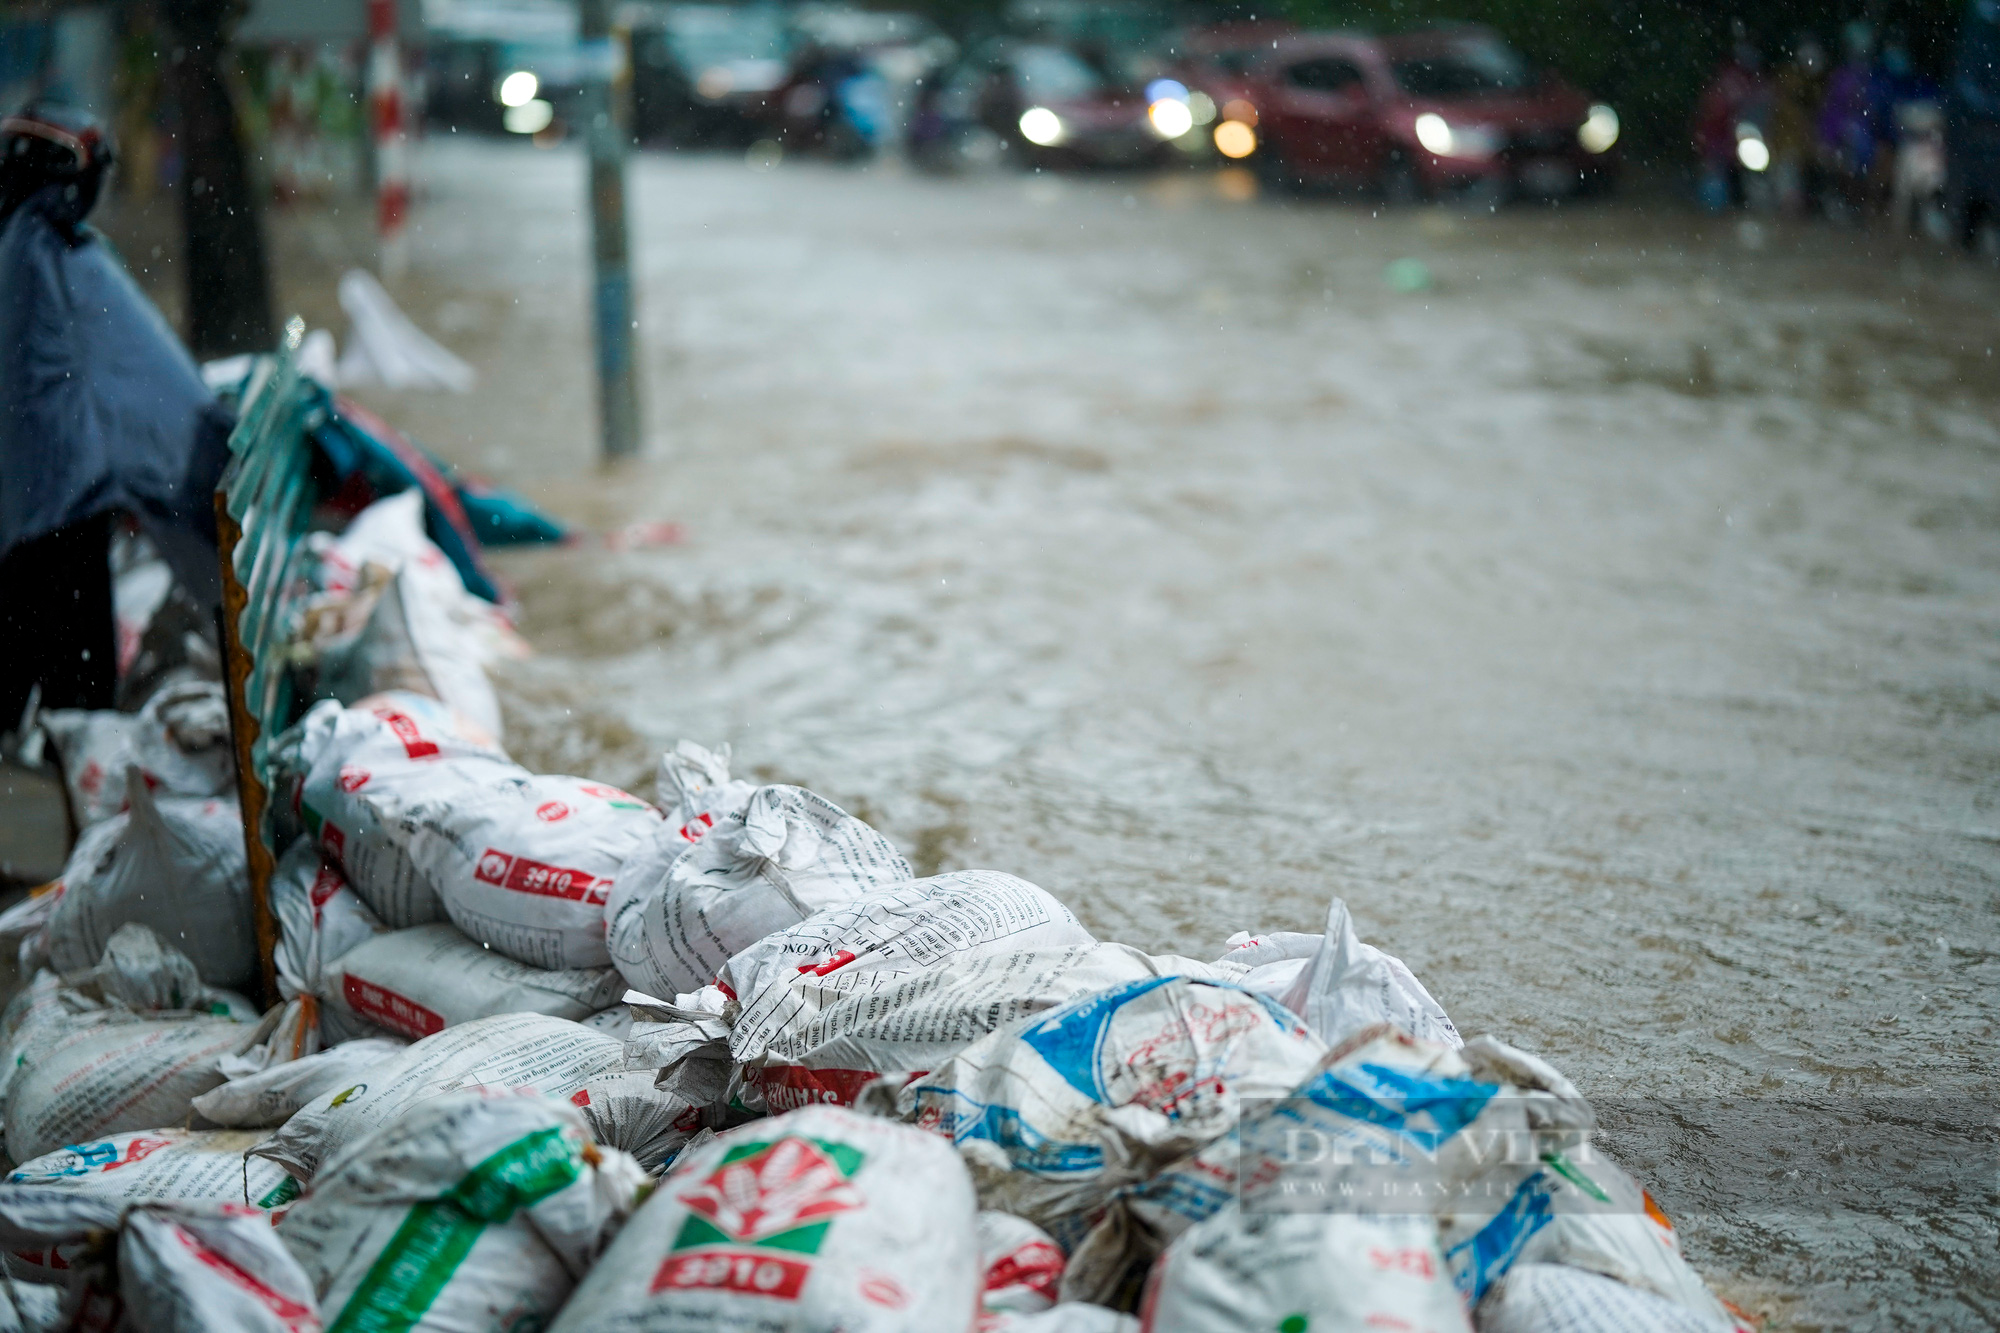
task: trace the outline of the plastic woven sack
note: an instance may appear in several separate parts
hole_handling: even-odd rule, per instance
[[[972,1189],[949,1146],[920,1131],[830,1107],[812,1107],[731,1131],[684,1155],[571,1299],[550,1333],[585,1333],[603,1329],[716,1329],[783,1328],[789,1333],[930,1333],[970,1329],[977,1313],[980,1276]]]
[[[625,1154],[595,1146],[577,1109],[549,1097],[466,1093],[432,1098],[330,1158],[309,1192],[280,1222],[277,1233],[304,1269],[331,1327],[473,1329],[545,1327],[635,1206],[645,1173]]]
[[[758,788],[741,808],[721,815],[697,841],[689,842],[690,822],[669,820],[630,858],[607,909],[612,960],[635,989],[664,998],[709,984],[731,956],[826,909],[911,880],[908,863],[877,831],[822,797],[796,786]]]

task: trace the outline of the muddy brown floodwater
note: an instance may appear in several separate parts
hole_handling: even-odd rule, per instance
[[[1102,936],[1208,957],[1238,928],[1317,929],[1332,894],[1349,900],[1364,936],[1406,958],[1467,1033],[1493,1032],[1548,1057],[1603,1105],[1656,1096],[1686,1109],[1673,1132],[1610,1141],[1679,1219],[1690,1255],[1728,1295],[1784,1328],[1991,1328],[2000,1318],[1993,1186],[1911,1200],[1889,1171],[1839,1181],[1845,1212],[1704,1211],[1703,1165],[1733,1106],[1782,1129],[1795,1109],[1952,1097],[1992,1112],[2000,989],[2000,366],[2000,275],[1940,250],[1820,228],[1757,228],[1623,203],[1481,215],[1237,197],[1228,177],[933,179],[790,162],[763,174],[730,157],[637,159],[632,189],[651,456],[610,474],[594,464],[580,158],[569,152],[432,140],[407,306],[483,373],[476,396],[367,395],[426,443],[590,527],[677,520],[688,543],[646,552],[539,551],[502,556],[539,656],[506,675],[510,745],[527,764],[650,788],[652,756],[679,737],[732,743],[741,770],[814,787],[881,826],[924,872],[982,864],[1020,873],[1063,897]],[[292,301],[337,330],[329,284],[354,247],[351,220],[296,213],[277,222]]]

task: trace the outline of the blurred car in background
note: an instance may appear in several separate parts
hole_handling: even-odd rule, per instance
[[[1145,166],[1173,160],[1170,140],[1189,128],[1185,125],[1165,134],[1149,113],[1153,102],[1144,91],[1116,80],[1074,48],[1053,42],[1003,38],[985,41],[935,79],[921,99],[911,129],[911,152],[918,163],[941,170],[1011,160],[1031,166]]]
[[[1596,102],[1552,72],[1535,72],[1490,29],[1465,26],[1379,37],[1353,33],[1295,33],[1249,47],[1225,47],[1189,72],[1219,111],[1213,139],[1225,156],[1249,158],[1268,180],[1292,184],[1371,184],[1394,200],[1413,200],[1449,192],[1554,198],[1608,187],[1617,170],[1618,117],[1612,107]]]
[[[803,6],[791,20],[794,48],[786,76],[769,102],[770,129],[786,152],[820,152],[844,160],[863,158],[903,140],[921,80],[956,54],[956,46],[927,19],[914,14],[863,10],[833,6]]]
[[[637,139],[685,145],[749,143],[762,133],[774,92],[784,83],[793,39],[785,11],[774,5],[673,4],[630,8],[632,128]]]
[[[575,6],[559,0],[434,0],[426,6],[425,115],[431,123],[462,130],[532,135],[560,129],[562,120],[573,119],[587,73]]]

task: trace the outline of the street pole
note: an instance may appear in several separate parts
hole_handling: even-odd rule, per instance
[[[594,310],[602,452],[606,461],[632,456],[639,447],[639,414],[636,380],[636,317],[631,284],[627,234],[624,167],[626,148],[625,131],[614,104],[613,85],[619,66],[610,28],[610,0],[581,0],[581,33],[590,71],[583,106],[590,160],[590,197],[594,266]]]
[[[407,262],[405,229],[409,206],[408,143],[404,107],[402,67],[397,37],[397,0],[368,0],[370,46],[369,67],[369,96],[375,164],[379,253],[383,277],[399,276]]]

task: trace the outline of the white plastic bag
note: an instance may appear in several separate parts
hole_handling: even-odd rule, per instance
[[[635,989],[664,997],[707,985],[732,956],[822,910],[912,879],[909,865],[877,831],[820,796],[797,786],[769,786],[757,789],[742,808],[722,815],[696,842],[687,841],[688,821],[660,825],[626,865],[607,909],[612,961]]]
[[[1553,1263],[1517,1262],[1482,1303],[1477,1311],[1480,1333],[1735,1333],[1744,1326],[1726,1315],[1694,1310],[1659,1296],[1583,1269]]]
[[[227,1329],[235,1333],[315,1333],[322,1328],[310,1279],[261,1215],[169,1204],[134,1207],[125,1217],[117,1252],[119,1299],[129,1333],[207,1333]]]
[[[1069,1249],[1113,1194],[1232,1130],[1246,1099],[1283,1097],[1312,1073],[1327,1050],[1292,1013],[1266,998],[1208,979],[1151,977],[1100,991],[991,1034],[902,1090],[898,1105],[903,1114],[957,1142],[974,1174],[983,1205],[1018,1214],[1043,1226]]]
[[[73,814],[83,828],[118,814],[127,807],[128,768],[138,768],[149,790],[160,796],[205,797],[226,795],[234,789],[234,756],[230,744],[225,697],[219,685],[204,681],[187,681],[166,685],[135,714],[112,711],[56,710],[39,714],[40,725],[57,751]]]
[[[1195,1226],[1169,1247],[1150,1273],[1141,1310],[1142,1333],[1237,1333],[1244,1329],[1358,1333],[1390,1328],[1403,1333],[1471,1333],[1471,1324],[1440,1256],[1435,1221],[1423,1215],[1366,1217],[1352,1214],[1245,1215],[1229,1209]]]
[[[543,1096],[464,1093],[430,1099],[330,1159],[307,1195],[281,1220],[277,1233],[308,1274],[324,1316],[333,1327],[471,1329],[544,1327],[634,1208],[646,1176],[624,1153],[595,1146],[577,1109]]]
[[[336,368],[342,385],[380,385],[396,389],[422,389],[443,388],[462,393],[469,392],[478,379],[473,368],[420,330],[396,304],[378,280],[366,270],[356,268],[342,275],[338,289],[341,306],[351,321],[346,350]]]
[[[67,1333],[69,1325],[64,1312],[65,1294],[63,1288],[27,1281],[10,1281],[0,1285],[0,1333]]]
[[[126,923],[142,923],[193,960],[203,980],[213,986],[243,987],[256,979],[258,959],[251,917],[241,816],[233,799],[154,797],[136,776],[131,777],[130,811],[93,827],[79,841],[64,869],[59,898],[52,907],[47,928],[47,950],[53,968],[66,974],[94,966],[113,932]]]
[[[533,1012],[579,1021],[591,1017],[622,994],[623,982],[612,968],[548,970],[521,963],[469,940],[448,922],[369,936],[328,964],[321,981],[324,1012],[377,1028],[416,1041],[453,1025],[496,1014]]]
[[[879,1075],[925,1071],[997,1027],[1090,990],[1144,974],[1143,956],[1119,946],[1099,946],[1070,912],[1045,891],[1017,877],[973,869],[914,881],[830,908],[743,949],[722,968],[717,988],[734,1002],[728,1047],[745,1083],[771,1111],[822,1101],[850,1103],[862,1085]]]
[[[472,1088],[526,1089],[568,1099],[593,1080],[620,1067],[622,1044],[577,1023],[535,1014],[509,1014],[467,1022],[410,1045],[399,1057],[366,1079],[316,1097],[255,1151],[285,1167],[302,1180],[310,1181],[320,1165],[356,1141],[441,1093]]]
[[[916,1130],[829,1107],[812,1107],[721,1135],[680,1160],[572,1297],[550,1333],[592,1333],[601,1329],[783,1329],[790,1333],[954,1333],[971,1328],[977,1312],[980,1277],[972,1190],[948,1145]]]
[[[1235,979],[1237,984],[1276,1000],[1303,1018],[1314,1035],[1331,1046],[1375,1024],[1387,1022],[1420,1039],[1455,1047],[1462,1041],[1446,1013],[1400,959],[1357,939],[1346,903],[1337,897],[1330,904],[1324,935],[1281,932],[1257,937],[1233,936],[1230,949],[1214,965],[1221,970],[1247,969]]]
[[[370,1038],[351,1041],[236,1077],[192,1099],[193,1110],[210,1122],[228,1127],[257,1128],[279,1126],[320,1095],[362,1083],[401,1055],[406,1044],[398,1038]]]

